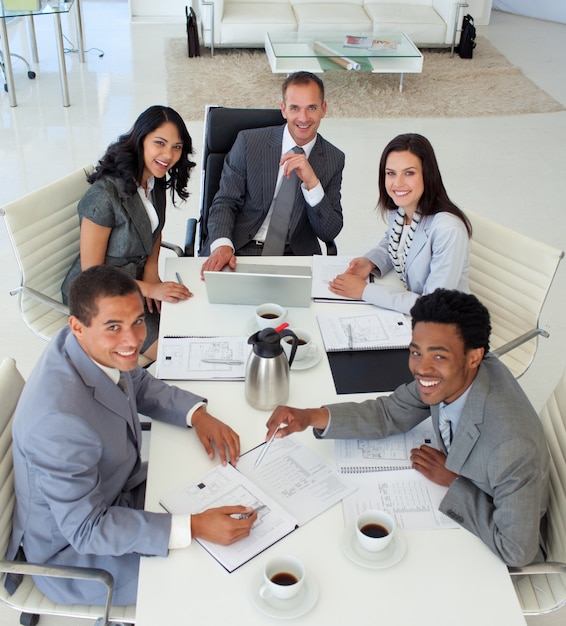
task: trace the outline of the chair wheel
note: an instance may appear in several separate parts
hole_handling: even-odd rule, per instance
[[[35,626],[39,623],[40,616],[36,614],[21,613],[20,618],[20,624],[24,626]]]
[[[36,74],[35,72],[30,70],[31,71],[28,71],[27,75],[30,80],[36,78]]]

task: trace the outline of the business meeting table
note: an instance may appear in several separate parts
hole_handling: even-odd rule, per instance
[[[218,624],[246,626],[287,621],[298,624],[342,624],[398,626],[488,626],[517,626],[526,624],[505,565],[477,537],[462,528],[435,530],[403,530],[408,548],[403,558],[391,567],[376,569],[362,567],[348,558],[341,546],[344,524],[342,505],[338,503],[230,574],[195,541],[186,549],[171,551],[167,558],[143,557],[141,561],[136,626],[154,626],[158,624]],[[195,295],[186,302],[163,305],[160,335],[250,335],[255,332],[254,305],[209,305],[200,273],[203,258],[170,258],[165,263],[165,279],[175,280],[176,272]],[[161,512],[159,497],[200,476],[219,462],[208,458],[193,431],[154,422],[151,430],[146,509]],[[338,401],[368,399],[376,394],[337,395],[316,320],[316,312],[371,309],[370,305],[313,302],[310,307],[287,309],[291,327],[309,329],[323,357],[311,369],[291,370],[289,405],[301,407],[314,407]],[[246,404],[243,382],[185,381],[174,383],[208,398],[210,412],[232,426],[240,435],[242,453],[264,442],[269,411],[259,411]],[[296,614],[259,606],[254,600],[263,568],[271,557],[291,554],[303,561],[311,590],[318,588],[318,596],[309,611],[301,615],[300,604]],[[310,430],[294,435],[334,466],[334,442],[316,440]],[[311,265],[311,258],[285,257],[270,259],[249,256],[245,262]]]

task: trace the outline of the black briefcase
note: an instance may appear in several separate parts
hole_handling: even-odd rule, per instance
[[[188,8],[186,5],[185,9],[187,26],[188,48],[188,57],[195,57],[200,56],[200,48],[197,19],[196,15],[192,7]]]

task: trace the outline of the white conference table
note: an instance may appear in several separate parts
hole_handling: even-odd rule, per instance
[[[304,561],[307,576],[315,579],[320,589],[318,600],[310,612],[289,621],[298,624],[341,624],[403,626],[425,625],[494,626],[517,626],[526,624],[505,565],[476,537],[464,529],[404,531],[408,550],[400,562],[385,570],[366,569],[353,563],[342,551],[341,539],[344,528],[342,505],[338,504],[296,531],[229,575],[196,541],[188,549],[172,551],[167,558],[143,557],[141,562],[136,625],[143,626],[162,624],[230,624],[239,626],[282,622],[258,611],[251,601],[250,594],[265,563],[275,555],[292,554]],[[166,260],[166,279],[173,279],[178,271],[194,295],[189,301],[173,305],[165,304],[162,311],[161,334],[252,334],[254,306],[209,304],[199,274],[203,258],[174,258]],[[205,472],[218,462],[209,460],[194,432],[154,422],[151,434],[146,509],[160,512],[159,497]],[[242,453],[259,444],[265,437],[265,423],[271,412],[255,410],[245,400],[243,382],[190,382],[176,383],[208,398],[210,412],[229,424],[240,434]],[[301,407],[313,406],[350,399],[361,400],[372,396],[364,394],[337,397],[325,354],[312,369],[291,372],[290,396],[288,404]],[[289,308],[290,325],[311,330],[318,347],[323,348],[314,313],[323,309],[354,307],[357,312],[367,305],[313,303],[310,308]],[[310,430],[296,435],[332,464],[334,459],[334,442],[315,440]],[[309,265],[310,258],[283,257],[271,261]],[[266,259],[247,257],[246,262],[266,262]]]

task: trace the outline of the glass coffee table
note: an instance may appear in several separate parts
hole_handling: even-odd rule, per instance
[[[400,73],[399,91],[403,89],[403,74],[408,73],[422,73],[423,55],[405,33],[361,34],[356,33],[355,38],[342,33],[267,33],[265,39],[265,50],[273,73],[291,73],[302,70],[310,71],[315,73],[338,70],[367,71],[374,73]],[[347,39],[359,45],[364,47],[345,45]]]

